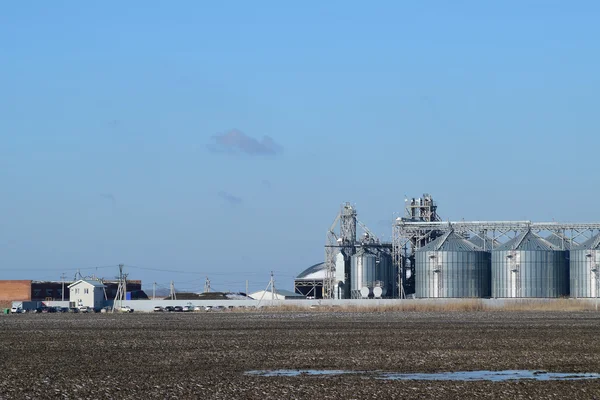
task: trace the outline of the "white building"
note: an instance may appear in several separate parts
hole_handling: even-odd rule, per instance
[[[305,296],[286,290],[276,289],[273,296],[271,290],[262,290],[249,294],[248,296],[256,300],[281,300],[300,299],[304,299]]]
[[[86,306],[98,310],[104,306],[105,297],[104,292],[105,285],[98,281],[94,280],[79,280],[68,286],[70,293],[70,307],[75,308],[81,306]]]

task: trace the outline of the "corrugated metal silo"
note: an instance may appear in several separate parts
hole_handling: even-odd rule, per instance
[[[379,262],[377,266],[377,280],[376,284],[382,288],[382,297],[392,297],[396,294],[394,288],[396,284],[397,280],[397,275],[396,270],[393,265],[391,256],[387,254],[381,254],[379,258]]]
[[[351,298],[362,298],[361,289],[369,288],[371,292],[377,279],[377,259],[376,255],[367,252],[362,249],[360,249],[356,254],[351,257],[351,272],[350,276],[351,288]]]
[[[566,281],[570,283],[570,265],[571,249],[579,245],[577,242],[561,234],[555,233],[557,234],[552,234],[546,238],[547,241],[554,245],[559,249],[565,251],[567,268],[567,274]],[[567,288],[567,293],[564,295],[570,295],[570,284]]]
[[[394,294],[393,287],[396,279],[394,271],[395,271],[392,261],[391,256],[384,254],[377,255],[370,253],[364,249],[360,249],[356,254],[351,257],[350,285],[352,298],[362,298],[361,289],[365,288],[369,288],[369,296],[373,295],[373,288],[378,287],[382,289],[381,293],[382,297],[390,297]]]
[[[492,296],[503,298],[559,297],[568,295],[568,269],[566,252],[530,231],[526,231],[492,251]]]
[[[415,255],[415,271],[416,297],[427,298],[477,298],[490,296],[490,262],[491,254],[485,251],[454,232],[450,231],[417,251]]]
[[[600,297],[600,233],[589,240],[578,246],[573,248],[570,253],[570,289],[571,297]]]

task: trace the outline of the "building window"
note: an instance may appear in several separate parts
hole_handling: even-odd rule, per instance
[[[41,295],[41,289],[33,289],[33,297],[35,298],[39,298]]]
[[[48,297],[52,297],[53,295],[53,289],[46,289],[46,296]]]
[[[89,289],[88,288],[84,288],[84,294],[89,294]]]
[[[78,294],[79,294],[79,289],[77,289],[79,288],[75,289],[75,293]]]

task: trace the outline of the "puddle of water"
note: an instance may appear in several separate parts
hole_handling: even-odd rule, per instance
[[[465,371],[430,373],[396,373],[376,371],[318,370],[257,370],[245,372],[246,374],[267,377],[286,377],[309,376],[327,376],[349,374],[365,374],[381,380],[425,380],[448,381],[475,381],[484,380],[497,382],[501,381],[526,379],[543,381],[556,380],[571,380],[600,379],[600,374],[596,373],[560,373],[543,371],[527,370],[481,371]]]
[[[392,380],[427,380],[450,381],[476,381],[483,380],[500,382],[498,381],[517,380],[526,379],[543,381],[554,380],[569,380],[600,379],[600,374],[594,373],[585,373],[581,374],[575,373],[559,373],[542,371],[522,370],[506,370],[504,371],[465,371],[432,373],[379,373],[377,379]]]

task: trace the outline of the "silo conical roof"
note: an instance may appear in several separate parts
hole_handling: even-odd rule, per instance
[[[457,252],[466,251],[483,251],[483,249],[478,246],[467,240],[463,237],[457,234],[453,231],[450,231],[419,249],[418,251],[453,251]]]
[[[557,246],[544,239],[538,235],[530,231],[526,231],[498,247],[494,250],[502,251],[511,250],[526,250],[524,251],[533,250],[540,250],[557,251],[561,250],[560,246]]]
[[[587,249],[592,250],[600,250],[600,234],[597,234],[597,235],[586,241],[580,245],[572,249],[583,250]]]
[[[551,235],[544,240],[546,240],[552,244],[560,249],[569,250],[579,245],[576,241],[571,241],[569,238],[557,236],[556,234]]]
[[[488,237],[482,238],[478,236],[472,236],[468,241],[481,248],[485,248],[486,251],[488,251],[501,245],[501,243]],[[485,247],[484,246],[485,243]]]

